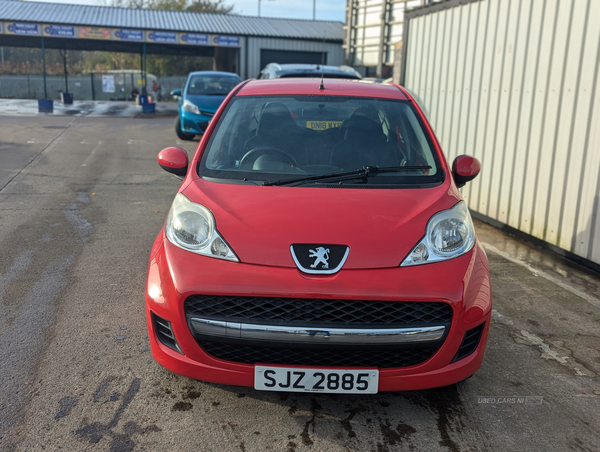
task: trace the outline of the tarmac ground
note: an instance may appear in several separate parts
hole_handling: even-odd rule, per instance
[[[149,250],[163,223],[180,181],[160,169],[155,159],[159,149],[175,145],[194,153],[199,141],[177,141],[170,114],[143,117],[130,107],[115,115],[102,114],[102,102],[76,113],[38,114],[27,102],[0,101],[0,389],[0,451],[66,450],[71,451],[376,451],[600,451],[600,275],[476,220],[476,229],[490,261],[494,310],[483,367],[471,378],[458,385],[432,390],[345,396],[335,395],[262,392],[253,389],[193,381],[167,371],[151,358],[144,308],[145,281]],[[20,110],[7,113],[7,104]]]

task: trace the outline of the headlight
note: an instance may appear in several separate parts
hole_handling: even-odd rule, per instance
[[[449,210],[442,211],[432,216],[427,225],[425,237],[417,244],[401,264],[402,267],[442,261],[454,258],[466,253],[471,250],[475,242],[475,233],[471,217],[465,202],[461,201]]]
[[[213,215],[206,207],[192,202],[181,193],[176,196],[171,208],[166,225],[166,235],[171,243],[185,250],[207,256],[239,262],[236,256],[216,229]]]
[[[186,99],[183,103],[183,109],[190,112],[197,114],[200,114],[199,108],[194,104],[190,101]]]

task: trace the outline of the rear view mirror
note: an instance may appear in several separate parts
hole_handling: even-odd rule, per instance
[[[182,177],[186,175],[188,166],[188,156],[185,150],[177,147],[168,147],[159,152],[157,159],[159,164],[164,170],[177,176]]]
[[[176,98],[181,96],[181,89],[175,89],[170,92],[170,95]]]
[[[452,167],[452,171],[456,185],[459,188],[463,186],[468,182],[475,178],[479,173],[481,168],[479,160],[473,157],[466,155],[460,155],[454,161]]]

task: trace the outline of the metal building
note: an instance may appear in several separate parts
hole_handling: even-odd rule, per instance
[[[124,52],[210,56],[214,58],[215,69],[236,72],[243,78],[256,77],[264,66],[270,62],[321,63],[324,59],[327,64],[342,65],[344,60],[342,45],[344,36],[342,22],[264,18],[225,14],[194,13],[188,12],[29,2],[9,0],[0,0],[0,46],[41,47],[41,41],[48,48],[64,48],[78,50],[100,50]]]
[[[446,154],[451,159],[462,153],[476,156],[482,163],[482,174],[462,190],[470,208],[481,215],[552,245],[559,251],[600,270],[600,190],[600,2],[596,0],[452,0],[408,12],[405,33],[405,64],[402,83],[421,99]]]
[[[404,16],[405,10],[441,0],[347,0],[346,14],[345,41],[344,45],[346,64],[353,66],[365,76],[384,78],[391,77],[393,72],[398,73],[400,69],[399,64],[403,33]]]

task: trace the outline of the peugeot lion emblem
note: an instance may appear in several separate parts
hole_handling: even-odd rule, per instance
[[[329,269],[329,262],[328,264],[330,250],[323,247],[317,247],[316,250],[310,249],[309,252],[310,252],[309,257],[312,258],[316,258],[315,262],[309,266],[312,268],[317,268],[318,264],[322,264],[322,269]]]
[[[292,257],[297,267],[304,273],[318,275],[331,275],[336,273],[341,269],[345,262],[350,250],[348,246],[336,244],[318,243],[303,243],[290,245],[290,249]]]

